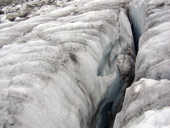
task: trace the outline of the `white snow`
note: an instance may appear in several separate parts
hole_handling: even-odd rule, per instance
[[[143,127],[156,128],[165,127],[170,125],[169,118],[170,107],[170,103],[168,102],[170,94],[169,95],[170,87],[170,81],[168,80],[164,80],[158,81],[150,79],[141,79],[140,81],[136,82],[130,87],[126,90],[125,100],[123,104],[123,107],[121,111],[116,117],[114,128],[139,128]]]
[[[133,22],[137,22],[137,28],[136,26],[137,31],[141,32],[141,36],[139,40],[139,49],[136,60],[135,73],[135,81],[133,85],[127,89],[126,93],[125,98],[121,112],[117,114],[114,126],[114,128],[170,128],[170,104],[169,100],[170,94],[170,72],[169,68],[170,62],[170,55],[169,53],[170,49],[169,45],[170,41],[169,36],[170,38],[170,33],[169,29],[170,23],[169,16],[169,1],[165,0],[145,0],[141,1],[139,0],[135,0],[130,3],[130,8],[135,12],[131,12],[131,16],[135,19]],[[143,6],[139,9],[139,4]],[[142,10],[142,15],[140,13]]]
[[[123,52],[127,47],[133,51],[133,39],[130,27],[130,25],[126,16],[126,9],[120,9],[119,3],[115,8],[114,1],[105,1],[101,2],[81,0],[83,1],[76,1],[66,4],[64,8],[52,6],[45,6],[38,10],[35,9],[29,16],[28,19],[21,21],[7,22],[5,21],[0,24],[0,79],[0,109],[0,127],[6,126],[7,127],[28,128],[26,127],[35,128],[88,128],[87,124],[90,119],[96,110],[98,105],[104,94],[114,77],[112,76],[114,69],[111,67],[107,67],[109,72],[107,76],[97,76],[97,71],[99,64],[102,60],[105,50],[110,44],[114,45],[120,31],[122,41],[117,43],[117,47],[112,48],[112,51],[118,50],[118,54]],[[122,74],[124,70],[127,72],[126,67],[123,67]],[[118,17],[120,17],[118,23],[117,21]],[[108,58],[111,60],[114,58]]]
[[[166,107],[168,108],[164,108],[160,110],[151,110],[144,112],[144,113],[141,117],[136,119],[135,121],[128,125],[130,126],[127,127],[134,128],[169,128],[170,126],[170,120],[169,122],[170,114],[170,107]]]

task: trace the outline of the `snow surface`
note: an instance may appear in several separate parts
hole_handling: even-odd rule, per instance
[[[121,59],[127,59],[119,57],[120,66],[118,66],[123,68],[119,71],[126,76],[130,66],[121,66],[124,65],[134,63],[126,49],[130,49],[132,57],[134,55],[133,40],[130,25],[126,16],[126,10],[121,8],[122,5],[117,4],[113,1],[92,1],[82,0],[80,1],[73,1],[66,4],[64,8],[46,5],[38,9],[33,10],[26,19],[12,22],[2,18],[2,22],[0,25],[0,105],[0,127],[3,128],[81,128],[88,128],[87,123],[95,112],[100,101],[104,96],[105,92],[113,80],[114,68],[108,66],[108,62],[105,63],[103,76],[97,76],[97,72],[99,65],[103,59],[105,50],[111,45],[117,45],[111,50],[112,56],[108,59],[111,65],[117,63],[114,61],[112,62],[114,56],[120,54],[127,56],[128,59],[123,65]],[[114,44],[118,37],[122,39],[116,44]],[[1,17],[6,16],[6,13]]]
[[[142,121],[138,124],[135,123],[134,126],[132,122],[131,126],[132,124],[132,128],[144,128],[142,127],[149,128],[169,128],[170,126],[170,120],[169,122],[170,114],[170,107],[166,107],[168,108],[164,108],[160,110],[151,110],[144,112],[144,114],[138,119],[136,120],[140,120]]]
[[[170,81],[168,80],[164,80],[158,81],[150,79],[141,79],[140,81],[136,82],[130,87],[128,88],[126,92],[125,99],[122,110],[121,111],[117,116],[115,121],[114,128],[140,128],[144,127],[149,128],[168,128],[169,125],[170,127],[169,115],[170,117],[170,104],[169,99],[170,95],[169,90],[170,92]]]
[[[141,78],[150,78],[159,80],[160,79],[170,79],[170,72],[169,68],[170,60],[169,54],[170,49],[169,45],[170,39],[169,41],[170,33],[170,18],[168,18],[170,15],[169,11],[170,9],[169,2],[160,0],[156,2],[155,0],[154,2],[152,0],[144,2],[147,3],[147,16],[145,19],[146,23],[145,24],[145,30],[139,41],[139,50],[138,55],[136,61],[135,73],[136,73],[135,79],[136,81],[140,79]]]
[[[134,22],[141,23],[137,25],[140,25],[136,27],[137,31],[141,31],[141,26],[143,31],[140,38],[139,43],[139,49],[136,60],[135,71],[135,82],[132,86],[127,89],[126,93],[125,98],[121,112],[117,114],[114,126],[113,128],[170,128],[170,104],[169,100],[170,94],[170,67],[169,69],[170,61],[170,44],[169,46],[170,40],[170,18],[169,20],[170,12],[169,14],[170,8],[170,2],[167,0],[145,0],[141,1],[139,0],[135,0],[129,5],[132,10],[137,12],[131,12],[132,17],[134,17]],[[138,8],[138,2],[144,5],[145,9]],[[144,25],[141,22],[141,18],[136,18],[137,14],[143,17]],[[138,12],[142,12],[142,15],[140,13]]]

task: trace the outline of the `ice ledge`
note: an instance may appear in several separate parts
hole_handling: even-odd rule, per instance
[[[117,115],[116,120],[114,126],[114,128],[143,128],[141,127],[150,128],[161,128],[166,126],[166,127],[170,126],[169,116],[170,114],[170,104],[169,100],[170,94],[170,81],[168,80],[164,80],[158,81],[150,79],[142,79],[139,81],[134,83],[131,87],[127,89],[125,97],[125,101],[123,105],[122,111]]]

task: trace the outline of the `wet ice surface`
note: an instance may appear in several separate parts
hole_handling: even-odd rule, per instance
[[[12,22],[8,21],[2,15],[2,22],[0,25],[0,106],[0,127],[5,128],[24,128],[28,127],[33,128],[88,128],[87,123],[95,112],[100,101],[104,96],[104,94],[114,77],[113,75],[114,71],[113,66],[108,67],[108,62],[105,63],[103,71],[105,72],[103,76],[97,76],[97,71],[104,55],[104,51],[110,45],[114,45],[116,39],[121,35],[121,40],[111,52],[111,56],[108,61],[111,65],[117,63],[114,61],[112,62],[114,56],[118,54],[126,57],[119,57],[118,65],[121,73],[126,76],[129,69],[129,67],[123,65],[131,65],[134,60],[130,58],[129,54],[126,49],[131,49],[131,55],[134,55],[133,46],[133,40],[130,25],[126,16],[126,10],[120,9],[120,5],[112,1],[99,0],[93,1],[82,0],[80,1],[74,1],[70,3],[66,3],[64,8],[57,8],[54,6],[44,6],[30,13],[26,19]],[[118,16],[119,18],[119,22],[117,22]]]
[[[168,0],[145,0],[143,4],[146,4],[145,9],[146,13],[144,17],[144,22],[143,33],[139,41],[139,49],[136,61],[135,70],[135,82],[132,86],[128,88],[126,93],[122,111],[118,114],[115,123],[114,128],[166,128],[170,127],[170,123],[169,118],[170,113],[169,108],[170,104],[169,100],[170,82],[170,70],[169,66],[170,64],[170,60],[169,53],[170,49],[169,45],[170,41],[169,36],[170,38],[170,33],[169,29],[170,23],[169,17],[170,3]],[[134,9],[138,6],[133,3],[140,1],[134,0],[130,7]],[[139,26],[135,27],[138,28],[142,27],[142,23],[140,27],[141,20],[135,19]],[[136,10],[137,13],[143,10]],[[134,12],[130,15],[136,15]]]

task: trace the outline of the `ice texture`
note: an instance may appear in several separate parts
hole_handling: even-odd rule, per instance
[[[121,111],[117,116],[115,121],[114,128],[143,128],[141,127],[148,128],[168,128],[170,125],[169,117],[170,113],[170,104],[169,99],[170,95],[169,90],[170,92],[170,81],[168,80],[162,80],[158,81],[151,79],[142,78],[140,81],[136,82],[130,87],[128,88],[126,92],[125,99],[122,110]]]
[[[129,7],[129,17],[131,21],[131,25],[133,32],[135,46],[136,52],[138,51],[138,47],[139,39],[142,34],[144,30],[145,21],[146,13],[145,14],[146,2],[145,4],[144,0],[138,1],[133,0],[135,1],[130,2]]]
[[[132,34],[126,11],[119,2],[102,0],[98,1],[82,0],[80,1],[76,0],[64,4],[62,7],[50,6],[42,6],[38,8],[34,8],[29,15],[21,20],[16,19],[12,22],[4,18],[6,14],[1,15],[0,34],[0,117],[0,128],[87,128],[88,121],[89,121],[96,110],[99,103],[115,76],[113,76],[114,72],[113,64],[117,64],[120,68],[120,74],[125,77],[128,73],[130,65],[134,63],[134,50]],[[110,59],[103,65],[102,76],[97,75],[98,68],[104,57],[107,50],[110,45],[116,47],[112,47]],[[118,58],[117,63],[113,60],[116,55]],[[119,42],[115,43],[118,38]],[[130,54],[127,50],[130,49]],[[7,6],[4,10],[9,7]]]
[[[147,4],[146,13],[147,17],[145,19],[145,29],[142,36],[141,37],[139,43],[139,50],[138,55],[136,60],[135,73],[136,74],[135,79],[136,81],[140,79],[141,78],[150,78],[158,80],[161,79],[170,79],[170,72],[169,68],[170,60],[169,54],[170,49],[169,45],[170,39],[169,41],[170,33],[170,17],[169,19],[170,13],[169,14],[170,9],[170,5],[169,7],[170,2],[165,0],[166,1],[159,0],[155,1],[149,0],[150,1],[145,1],[145,4]]]
[[[134,17],[131,21],[137,23],[137,26],[133,27],[138,31],[141,32],[139,39],[139,49],[136,60],[135,69],[135,82],[132,86],[127,89],[124,102],[123,107],[120,113],[118,113],[115,121],[114,128],[170,128],[170,122],[169,120],[170,110],[169,94],[170,90],[170,67],[169,69],[170,61],[170,44],[169,46],[170,40],[170,18],[169,20],[170,12],[170,2],[167,0],[135,0],[130,3],[130,9],[133,9],[134,12],[130,11],[132,17]],[[138,7],[139,3],[144,7]]]

